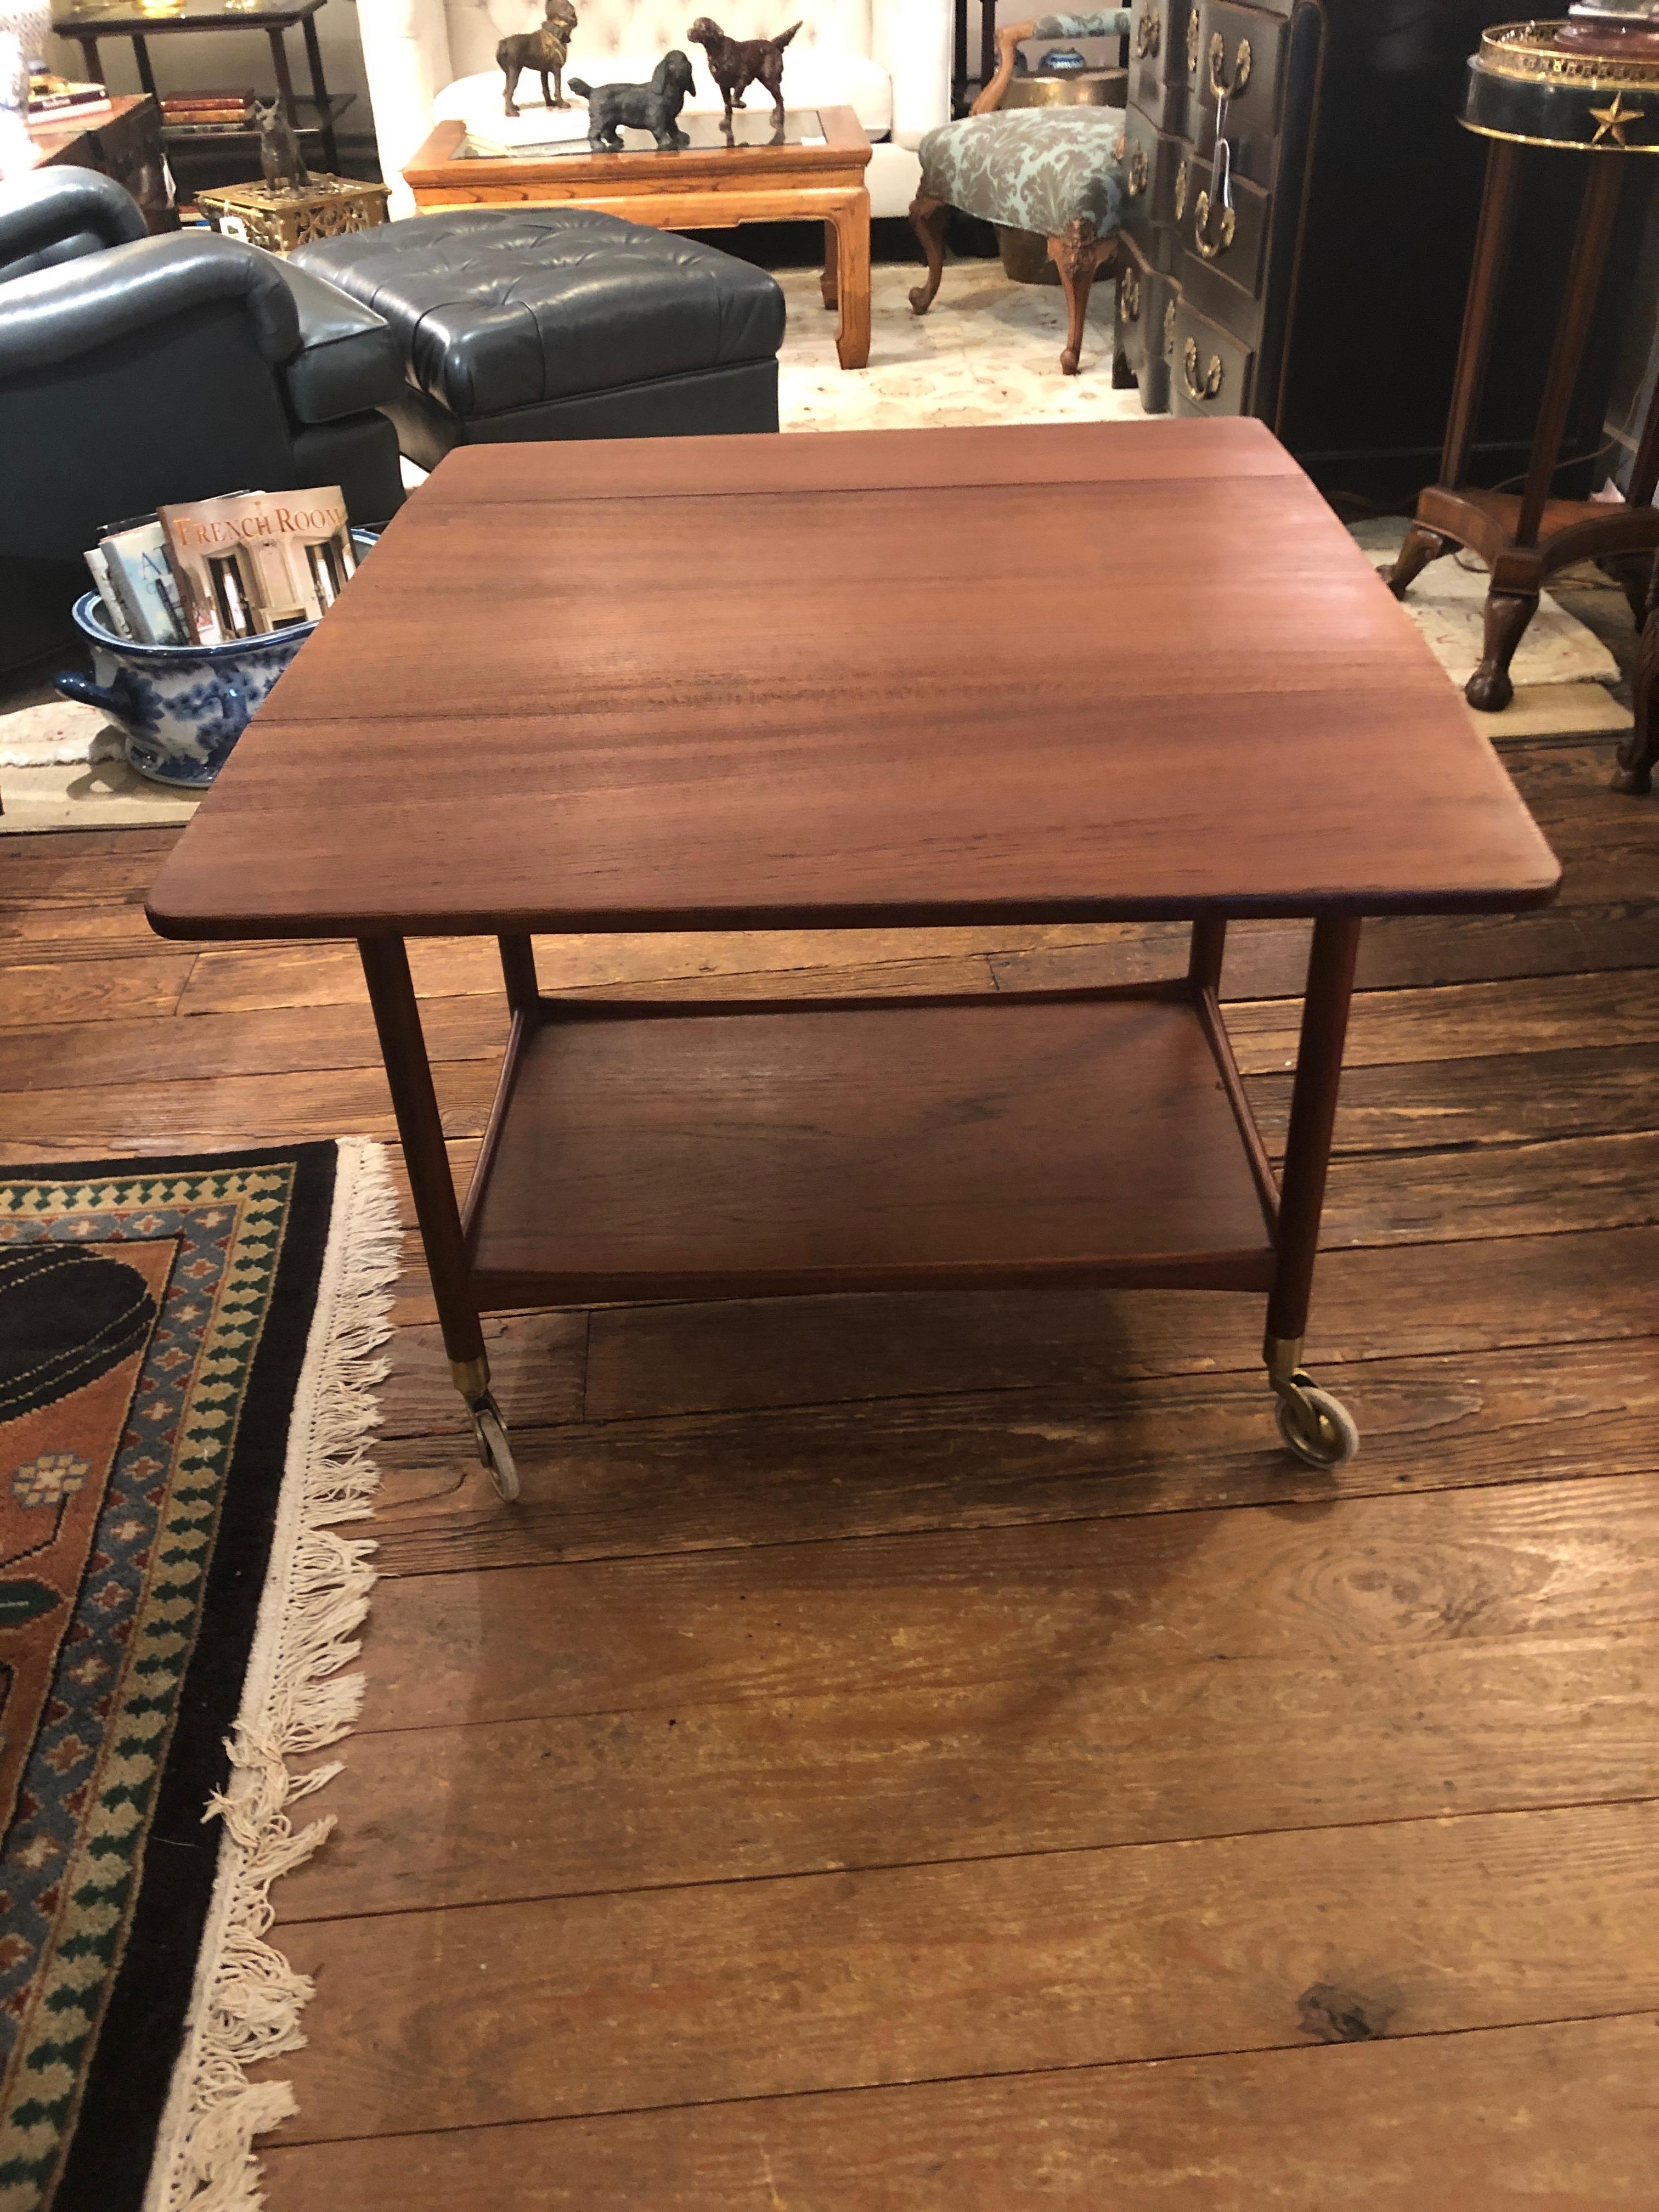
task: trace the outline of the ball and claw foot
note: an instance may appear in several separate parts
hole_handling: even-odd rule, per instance
[[[1352,1416],[1339,1399],[1314,1385],[1307,1374],[1298,1370],[1288,1378],[1273,1380],[1277,1398],[1276,1419],[1281,1437],[1292,1455],[1308,1466],[1330,1472],[1349,1462],[1359,1449],[1359,1433]]]
[[[504,1503],[514,1503],[520,1494],[520,1480],[508,1441],[506,1426],[492,1394],[488,1392],[468,1402],[479,1460],[488,1472],[497,1497]]]

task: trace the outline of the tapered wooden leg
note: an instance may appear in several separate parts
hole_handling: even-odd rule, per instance
[[[919,191],[908,211],[911,225],[924,251],[928,273],[923,284],[911,289],[908,295],[910,304],[916,315],[925,314],[937,294],[942,276],[944,260],[944,236],[950,212],[946,204]]]
[[[1631,737],[1619,750],[1611,787],[1616,792],[1643,796],[1651,792],[1654,766],[1659,758],[1659,568],[1656,564],[1646,617],[1638,643],[1632,681],[1634,726]]]
[[[360,951],[445,1346],[453,1368],[477,1364],[479,1391],[487,1388],[488,1372],[481,1323],[468,1284],[469,1268],[455,1192],[404,944],[400,937],[359,939]]]
[[[1048,240],[1048,255],[1058,268],[1067,307],[1067,338],[1060,357],[1062,370],[1066,375],[1078,374],[1088,303],[1095,276],[1103,258],[1101,245],[1092,224],[1079,217],[1068,223],[1064,232]]]
[[[1388,586],[1397,599],[1401,598],[1425,566],[1454,550],[1453,541],[1415,521],[1409,527],[1394,565],[1387,576]]]
[[[1360,935],[1358,918],[1327,915],[1316,921],[1311,945],[1280,1190],[1274,1279],[1268,1303],[1264,1354],[1269,1381],[1278,1400],[1279,1427],[1286,1446],[1304,1462],[1323,1469],[1342,1465],[1358,1448],[1358,1431],[1341,1402],[1315,1386],[1301,1364],[1339,1092],[1344,1047]]]
[[[501,936],[497,940],[508,1004],[514,1012],[529,1016],[536,1013],[539,994],[532,940],[528,935]]]
[[[837,235],[834,222],[826,221],[824,224],[824,259],[821,273],[821,295],[825,310],[835,310],[838,305]]]
[[[839,311],[836,347],[840,366],[844,370],[862,369],[868,363],[871,338],[870,208],[868,192],[861,191],[831,216],[836,235],[836,268]]]
[[[1465,696],[1469,704],[1484,711],[1499,711],[1511,702],[1514,689],[1509,672],[1510,662],[1538,604],[1538,595],[1505,592],[1492,589],[1488,593],[1485,606],[1483,659],[1465,685]]]

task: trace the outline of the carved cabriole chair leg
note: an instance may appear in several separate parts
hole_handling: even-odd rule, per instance
[[[1429,563],[1453,551],[1455,542],[1413,520],[1407,532],[1395,563],[1385,580],[1395,598],[1402,598],[1411,584]]]
[[[1079,373],[1087,306],[1097,270],[1115,257],[1115,240],[1100,240],[1092,224],[1085,218],[1074,218],[1060,234],[1048,238],[1048,256],[1058,269],[1067,307],[1067,339],[1060,357],[1062,371],[1068,375]]]
[[[938,292],[943,271],[945,232],[950,212],[947,204],[919,191],[909,210],[909,220],[926,255],[928,273],[924,283],[909,290],[910,306],[917,315],[925,314]]]

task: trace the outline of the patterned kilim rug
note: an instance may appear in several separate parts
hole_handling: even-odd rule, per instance
[[[365,1454],[399,1240],[390,1182],[379,1146],[343,1142],[217,1157],[0,1171],[0,2212],[176,2212],[197,2203],[224,2212],[258,2202],[250,2140],[293,2108],[282,2083],[246,2083],[245,2065],[295,2047],[307,1986],[264,1942],[270,1882],[316,1846],[332,1820],[294,1830],[287,1808],[338,1767],[288,1768],[351,1726],[362,1681],[339,1675],[367,1605],[367,1545],[336,1534],[333,1524],[366,1516],[374,1477]]]

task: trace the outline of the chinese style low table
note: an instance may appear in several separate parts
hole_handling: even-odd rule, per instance
[[[729,133],[713,115],[682,114],[679,125],[690,143],[677,150],[659,151],[646,133],[624,128],[621,152],[595,151],[582,136],[506,153],[477,151],[465,121],[441,121],[403,169],[420,212],[459,208],[580,206],[665,229],[705,230],[756,222],[820,221],[826,246],[820,289],[824,307],[838,311],[837,357],[844,371],[867,366],[871,338],[870,203],[865,173],[872,156],[869,138],[850,107],[787,111],[783,126],[774,126],[769,111],[746,110],[734,116]]]
[[[167,938],[355,938],[360,946],[448,1355],[498,1490],[516,1494],[512,1455],[485,1362],[481,1312],[580,1302],[1014,1283],[1223,1287],[1266,1298],[1266,1361],[1286,1444],[1314,1465],[1337,1465],[1355,1446],[1352,1422],[1302,1370],[1302,1352],[1359,929],[1365,915],[1522,909],[1553,896],[1559,869],[1490,748],[1362,553],[1264,427],[1240,420],[459,448],[412,497],[258,714],[153,887],[149,917]],[[567,996],[536,966],[532,933],[1127,921],[1190,921],[1187,969],[1149,987],[948,997],[659,1003]],[[498,1092],[469,1194],[458,1206],[404,948],[410,935],[496,937],[512,1022]],[[1241,1087],[1218,995],[1230,919],[1308,916],[1314,928],[1285,1162],[1276,1179]],[[1030,639],[1100,637],[1110,624],[1115,681],[1103,696],[1092,652],[1032,660]]]

